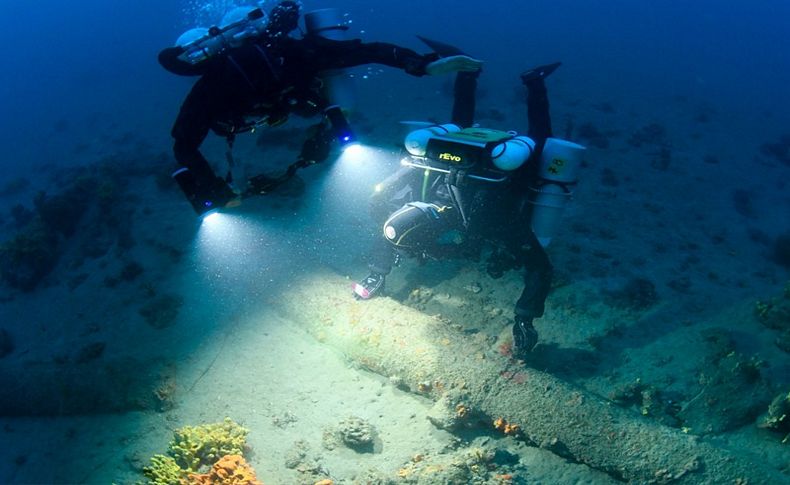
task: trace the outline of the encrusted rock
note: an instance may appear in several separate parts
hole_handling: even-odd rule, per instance
[[[770,399],[769,389],[759,370],[761,363],[754,359],[747,359],[734,352],[719,360],[706,363],[699,373],[700,392],[683,405],[677,416],[696,434],[721,433],[744,425],[754,420]]]
[[[339,423],[337,430],[338,435],[343,444],[352,449],[359,452],[372,452],[374,443],[375,429],[367,420],[354,416],[350,416]]]
[[[389,378],[390,383],[395,387],[401,390],[409,391],[409,387],[408,385],[402,377],[395,375],[394,375]]]
[[[790,392],[784,392],[774,397],[769,406],[767,413],[761,417],[758,423],[760,427],[774,430],[786,433],[790,433]]]
[[[472,421],[474,414],[463,394],[456,391],[447,391],[432,407],[428,414],[428,420],[437,428],[451,431],[465,425],[469,425]]]
[[[296,483],[305,483],[316,484],[326,480],[329,475],[328,471],[321,465],[321,456],[312,453],[309,446],[305,441],[300,440],[295,442],[291,448],[285,453],[285,466],[290,469],[294,470],[298,476]]]
[[[180,309],[183,304],[183,300],[180,296],[172,294],[165,294],[151,299],[139,309],[139,313],[149,325],[157,329],[162,329],[170,326],[174,324],[177,318]]]
[[[419,287],[412,290],[409,295],[407,300],[407,304],[418,309],[422,306],[428,303],[434,296],[433,290],[429,288],[423,287]]]
[[[474,294],[478,294],[482,291],[482,287],[479,283],[475,282],[472,283],[465,286],[464,287],[465,290]]]

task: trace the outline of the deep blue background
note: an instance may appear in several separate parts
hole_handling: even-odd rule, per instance
[[[763,112],[772,111],[777,117],[763,128],[767,139],[775,138],[787,123],[790,100],[790,59],[786,50],[790,40],[786,22],[790,15],[790,2],[782,0],[748,1],[744,0],[704,1],[565,0],[522,2],[495,0],[485,2],[405,0],[394,2],[304,0],[305,10],[335,5],[350,13],[355,31],[370,40],[388,40],[423,49],[413,36],[416,32],[453,43],[486,60],[491,79],[507,69],[517,71],[537,62],[564,60],[566,70],[583,92],[622,94],[650,100],[673,94],[721,106],[734,114],[733,137],[739,137],[738,117],[751,124],[761,121]],[[113,132],[131,130],[167,150],[167,130],[190,81],[167,74],[156,64],[155,54],[195,22],[210,17],[195,0],[84,1],[79,2],[6,0],[0,3],[0,43],[3,47],[3,75],[0,84],[0,140],[6,152],[3,163],[6,175],[32,169],[42,164],[74,161],[64,148],[75,139],[111,139]],[[69,131],[51,131],[52,125],[69,126]]]

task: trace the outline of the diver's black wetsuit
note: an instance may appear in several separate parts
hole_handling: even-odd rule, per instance
[[[431,254],[442,253],[477,255],[484,241],[493,241],[504,246],[493,253],[488,263],[489,273],[498,278],[505,269],[524,266],[524,290],[515,306],[515,314],[528,322],[543,315],[545,301],[550,290],[553,268],[547,253],[532,231],[530,221],[529,187],[536,176],[541,153],[546,140],[552,134],[547,93],[543,78],[526,80],[529,135],[537,144],[529,161],[510,175],[504,185],[465,179],[459,187],[468,222],[464,228],[462,219],[455,207],[436,218],[433,229],[416,228],[412,242],[413,249]],[[424,174],[422,170],[404,166],[396,175],[387,180],[371,201],[371,211],[375,220],[383,222],[393,210],[407,203],[421,200],[441,206],[454,206],[453,202],[442,189],[441,175],[435,177],[423,199]],[[473,124],[476,85],[478,73],[457,73],[452,123],[467,128]],[[382,236],[375,243],[369,259],[369,268],[373,273],[388,274],[395,259],[395,247]],[[437,236],[454,229],[464,234],[466,240],[460,246],[448,241],[437,245]]]
[[[358,40],[344,41],[329,40],[315,35],[307,35],[300,39],[281,36],[274,41],[264,36],[244,46],[230,49],[225,53],[196,67],[177,58],[184,51],[178,47],[162,50],[158,61],[169,71],[182,75],[201,75],[183,103],[172,131],[175,159],[194,174],[198,185],[221,183],[198,149],[211,129],[222,135],[233,134],[244,126],[247,116],[265,120],[271,125],[280,123],[290,114],[313,117],[329,104],[321,95],[319,75],[322,71],[375,63],[394,67],[416,76],[425,75],[425,66],[438,57],[431,55],[420,55],[411,50],[386,43],[364,43]]]

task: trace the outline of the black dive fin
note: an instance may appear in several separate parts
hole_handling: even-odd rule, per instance
[[[549,64],[540,66],[531,69],[526,71],[521,74],[522,83],[526,84],[533,81],[546,78],[560,66],[562,62],[557,62]]]
[[[272,177],[262,174],[260,174],[249,179],[247,188],[243,195],[244,198],[259,195],[266,195],[272,192],[286,181],[288,180],[283,177]]]
[[[426,38],[417,34],[418,38],[436,53],[443,57],[448,57],[460,55],[467,55],[458,48],[448,44]]]

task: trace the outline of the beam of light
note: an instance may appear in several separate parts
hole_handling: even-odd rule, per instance
[[[266,277],[272,252],[271,247],[275,241],[260,222],[248,215],[217,212],[208,215],[204,218],[196,235],[194,250],[195,263],[198,271],[207,281],[247,285],[251,282]]]
[[[385,173],[389,170],[392,162],[397,157],[391,151],[355,142],[344,147],[333,165],[332,171],[343,172],[353,171],[356,174],[364,176]]]
[[[345,145],[342,149],[340,156],[338,158],[337,163],[342,163],[347,164],[351,163],[356,164],[363,163],[367,161],[375,161],[377,156],[376,149],[356,142]]]
[[[397,161],[397,154],[392,151],[358,143],[354,143],[345,147],[336,160],[332,164],[323,183],[326,191],[324,195],[346,200],[359,200],[366,208],[366,200],[374,190],[374,186],[392,173],[397,167],[393,168],[393,161]]]
[[[363,145],[358,142],[353,142],[343,146],[341,154],[341,158],[345,157],[351,160],[362,160],[362,157],[364,157],[366,151],[370,151],[370,148]]]
[[[222,223],[223,215],[217,211],[209,212],[202,216],[201,227],[204,226],[208,227],[215,226]]]
[[[265,292],[287,280],[294,271],[301,268],[293,262],[303,260],[307,235],[299,233],[295,234],[280,220],[269,218],[255,210],[238,210],[227,212],[217,212],[204,219],[197,232],[191,256],[198,280],[202,280],[215,290],[228,295],[237,293],[248,297]],[[246,209],[253,209],[253,203]]]
[[[397,170],[398,151],[362,145],[356,145],[341,153],[335,161],[327,160],[327,169],[309,192],[313,195],[310,202],[309,222],[316,237],[322,240],[315,253],[322,258],[349,266],[370,248],[368,225],[372,224],[369,213],[370,196],[374,193],[374,187]]]
[[[197,234],[196,247],[197,252],[211,258],[227,258],[230,254],[234,257],[245,256],[250,242],[256,238],[250,231],[249,222],[239,215],[226,213],[214,212],[204,216]]]

